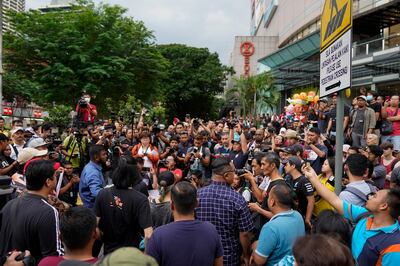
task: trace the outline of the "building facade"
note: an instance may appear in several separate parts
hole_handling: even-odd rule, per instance
[[[278,39],[274,36],[271,37],[267,36],[236,36],[233,50],[230,56],[230,60],[229,65],[233,67],[236,73],[228,79],[228,88],[231,88],[233,86],[234,78],[239,78],[242,76],[251,75],[249,76],[256,75],[259,71],[258,67],[259,65],[258,60],[266,55],[275,51]]]
[[[12,10],[17,12],[21,12],[25,10],[25,0],[2,0],[2,17],[3,19],[2,24],[3,32],[6,31],[12,30],[12,26],[10,24],[8,16],[6,15],[6,11],[8,10]]]
[[[300,89],[314,87],[318,91],[319,81],[320,19],[325,0],[249,0],[251,7],[251,14],[250,37],[261,37],[274,38],[275,46],[258,59],[257,73],[270,72],[274,78],[276,84],[282,92],[282,106],[288,97]],[[383,95],[400,94],[400,0],[353,0],[353,33],[352,56],[352,96],[356,95],[361,87],[374,90]]]

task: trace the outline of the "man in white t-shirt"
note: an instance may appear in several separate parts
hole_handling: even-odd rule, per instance
[[[22,150],[24,148],[25,142],[24,133],[24,129],[21,127],[17,127],[11,130],[11,134],[13,142],[14,143],[10,144],[11,149],[11,153],[10,157],[15,160],[17,160],[18,156],[18,155]]]

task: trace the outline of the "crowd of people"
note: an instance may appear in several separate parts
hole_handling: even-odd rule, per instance
[[[86,121],[74,125],[58,138],[53,135],[53,125],[45,123],[24,128],[22,120],[13,120],[9,131],[5,129],[4,119],[0,118],[0,155],[1,195],[0,264],[9,266],[24,265],[54,266],[59,265],[295,265],[303,266],[314,265],[396,265],[400,260],[400,236],[398,220],[400,213],[400,131],[399,96],[384,97],[365,91],[345,108],[343,124],[346,140],[342,154],[335,153],[336,119],[336,95],[320,99],[315,106],[307,111],[307,119],[302,121],[277,114],[249,117],[238,116],[232,111],[228,116],[215,121],[205,121],[187,116],[181,120],[176,119],[169,125],[160,124],[157,118],[151,123],[145,123],[145,111],[141,112],[138,123],[125,125],[122,121],[95,121],[96,107],[90,104],[90,96],[86,96],[76,109]],[[341,194],[335,195],[335,156],[341,157],[344,167]]]

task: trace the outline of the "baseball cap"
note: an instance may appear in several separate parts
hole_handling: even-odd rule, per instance
[[[131,247],[123,247],[125,248],[120,248],[116,250],[99,261],[93,265],[100,266],[155,266],[159,266],[155,259],[141,252],[139,249]]]
[[[285,134],[285,136],[284,134],[285,138],[293,138],[297,139],[298,137],[298,136],[297,132],[291,129],[288,129]]]
[[[317,101],[319,102],[323,102],[328,103],[328,99],[324,98],[322,98]]]
[[[293,144],[295,145],[290,145],[292,146],[282,148],[281,150],[292,155],[296,155],[299,152],[302,156],[304,149],[303,151],[303,147],[299,144]]]
[[[10,131],[12,133],[10,134],[14,134],[19,131],[25,132],[24,131],[24,129],[21,127],[17,127]]]
[[[31,148],[36,148],[47,145],[47,144],[44,140],[43,138],[36,138],[32,139],[28,144],[28,147]]]
[[[289,164],[295,165],[296,169],[299,171],[301,171],[302,163],[300,159],[296,156],[291,156],[286,160],[282,161],[282,164],[291,163]]]
[[[358,100],[359,99],[363,99],[361,100],[367,101],[367,100],[366,96],[362,95],[358,96],[355,98]]]
[[[25,129],[25,132],[28,132],[34,135],[35,133],[34,129],[31,127],[29,127]]]
[[[160,173],[158,177],[158,183],[159,185],[167,187],[173,185],[175,181],[175,177],[173,173],[169,171],[164,171]]]
[[[48,150],[38,150],[34,148],[28,147],[29,148],[24,148],[20,153],[19,151],[18,157],[17,159],[18,163],[23,164],[27,162],[32,159],[32,158],[46,155],[48,152]]]

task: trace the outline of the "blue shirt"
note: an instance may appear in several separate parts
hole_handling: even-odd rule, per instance
[[[259,237],[259,241],[255,251],[258,256],[268,259],[266,265],[274,265],[280,261],[284,256],[292,254],[292,248],[294,243],[297,238],[305,234],[305,229],[303,219],[300,213],[293,210],[279,213],[273,216],[270,221],[263,226]]]
[[[95,199],[98,193],[105,185],[105,181],[103,177],[101,165],[95,163],[91,161],[84,167],[81,176],[79,186],[79,192],[81,199],[85,206],[91,209],[94,207]]]
[[[240,264],[239,232],[251,232],[255,227],[246,202],[243,196],[232,189],[229,184],[222,182],[218,182],[212,181],[211,185],[203,188],[198,191],[198,196],[199,206],[196,210],[196,216],[198,220],[211,222],[216,227],[217,231],[221,238],[222,245],[224,250],[224,265],[227,266]]]
[[[358,222],[354,230],[352,238],[352,253],[355,260],[357,261],[361,253],[368,238],[372,237],[376,235],[381,232],[387,233],[391,233],[395,232],[399,230],[399,225],[397,221],[392,225],[385,227],[371,229],[372,221],[374,216],[370,216],[362,219]],[[343,200],[344,217],[349,220],[354,222],[361,215],[369,211],[362,207],[350,204],[344,201]],[[400,261],[400,252],[397,251],[384,254],[382,258],[382,265],[397,265]]]
[[[148,242],[146,253],[156,259],[160,266],[173,266],[180,265],[203,266],[213,266],[216,258],[222,257],[223,251],[219,235],[215,228],[215,226],[209,223],[196,220],[188,220],[175,222],[158,227],[154,232]]]

